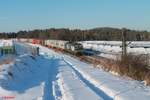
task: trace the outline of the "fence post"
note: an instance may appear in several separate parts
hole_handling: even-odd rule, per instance
[[[39,47],[36,47],[36,52],[38,56],[39,54]]]

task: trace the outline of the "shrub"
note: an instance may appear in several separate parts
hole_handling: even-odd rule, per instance
[[[128,54],[127,56],[123,57],[121,58],[123,59],[117,60],[116,61],[119,67],[119,74],[124,75],[126,75],[137,80],[144,80],[146,75],[149,70],[148,68],[149,66],[149,57],[146,55],[136,55]]]

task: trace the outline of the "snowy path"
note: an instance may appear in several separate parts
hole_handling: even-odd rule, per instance
[[[75,74],[85,85],[87,87],[92,91],[98,96],[102,99],[107,100],[112,100],[110,99],[119,100],[139,100],[143,99],[145,100],[149,100],[150,96],[150,88],[145,86],[142,84],[140,82],[129,79],[127,79],[117,76],[110,74],[112,73],[104,72],[103,70],[95,68],[92,67],[92,65],[82,62],[76,59],[66,55],[64,55],[60,53],[53,54],[61,58],[63,57],[63,59],[70,67],[74,72]],[[68,88],[72,86],[77,85],[72,83],[71,84],[71,85],[66,87]],[[64,84],[69,84],[70,81],[68,80],[69,81],[65,81]],[[78,91],[80,95],[81,97],[83,92],[82,91],[81,93],[79,89]],[[49,53],[54,51],[51,50],[47,50],[49,51]],[[76,93],[72,91],[73,94],[75,94]],[[43,49],[43,48],[44,47],[40,48]],[[70,94],[71,92],[71,91],[69,92]],[[63,69],[66,70],[68,69]],[[75,97],[77,96],[72,96]],[[86,97],[87,98],[90,96]],[[65,73],[67,73],[66,71]],[[65,75],[64,77],[66,77]],[[78,86],[80,86],[79,84]],[[75,98],[74,100],[76,100]],[[84,98],[85,100],[85,97]]]
[[[112,98],[110,97],[101,90],[93,85],[92,83],[91,85],[91,82],[85,78],[83,76],[80,72],[73,67],[74,66],[68,63],[68,62],[64,60],[74,72],[74,74],[78,76],[78,77],[85,85],[87,87],[96,94],[100,97],[102,98],[100,99],[107,100],[112,100]],[[89,99],[90,100],[93,98]],[[86,95],[85,97],[87,97]],[[81,94],[80,93],[80,95],[81,95]],[[81,100],[82,100],[82,99],[81,98]]]
[[[90,84],[90,82],[88,80],[84,79],[84,77],[67,62],[63,59],[62,55],[60,55],[50,50],[48,50],[50,52],[47,52],[47,54],[51,52],[53,54],[57,57],[54,58],[58,58],[57,66],[55,65],[52,66],[58,67],[58,75],[57,75],[59,80],[58,83],[60,90],[61,88],[62,99],[65,100],[81,100],[85,99],[88,100],[92,100],[94,97],[94,100],[112,100],[112,98],[111,98],[102,91],[95,87],[94,85]],[[44,49],[44,52],[47,51],[47,50]],[[55,62],[54,64],[56,64]]]
[[[59,70],[60,72],[60,77],[62,81],[61,83],[64,90],[64,95],[67,97],[64,97],[65,99],[70,100],[82,100],[86,98],[86,100],[92,100],[94,98],[96,100],[104,100],[104,98],[96,94],[95,91],[94,91],[85,83],[86,82],[82,80],[80,76],[77,75],[76,71],[69,66],[62,60],[60,61],[61,65],[61,66]]]

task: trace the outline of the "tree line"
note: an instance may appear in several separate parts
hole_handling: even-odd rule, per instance
[[[121,41],[122,39],[122,29],[112,28],[105,27],[103,28],[97,28],[86,30],[75,29],[73,30],[64,28],[58,29],[53,28],[49,29],[38,30],[38,29],[30,31],[21,31],[14,33],[0,33],[0,38],[6,38],[4,39],[13,38],[28,38],[45,39],[51,39],[62,40],[75,41],[79,41],[96,40],[100,40],[117,41]],[[149,41],[150,39],[150,32],[146,31],[139,31],[126,29],[126,39],[129,41]]]

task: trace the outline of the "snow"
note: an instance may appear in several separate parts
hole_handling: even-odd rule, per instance
[[[61,64],[64,66],[61,66],[60,71],[60,76],[62,80],[63,85],[62,83],[65,93],[66,96],[67,94],[67,97],[70,97],[66,99],[69,100],[82,100],[86,97],[89,97],[85,99],[88,100],[92,100],[94,98],[96,100],[103,100],[103,98],[99,97],[95,92],[90,89],[90,87],[86,86],[87,85],[83,82],[82,81],[80,78],[70,66],[63,61],[61,61]],[[82,96],[81,94],[82,92]]]
[[[82,41],[81,43],[83,44],[84,48],[91,48],[95,50],[99,51],[103,53],[115,53],[113,54],[117,53],[117,54],[121,53],[121,49],[122,50],[120,46],[122,45],[122,42],[120,41]],[[150,42],[148,41],[141,41],[143,42],[135,41],[129,41],[127,42],[128,46],[127,51],[130,53],[146,54],[150,54]]]
[[[49,95],[49,93],[52,93],[52,83],[54,79],[55,81],[55,69],[54,71],[50,71],[52,70],[52,61],[53,63],[52,57],[42,56],[43,55],[34,57],[29,54],[24,53],[21,55],[19,55],[14,58],[15,60],[16,61],[12,64],[4,64],[0,67],[10,70],[13,75],[11,78],[10,76],[6,70],[2,70],[0,74],[2,76],[0,79],[0,87],[1,85],[0,92],[0,98],[2,98],[4,96],[8,97],[12,96],[16,99],[14,100],[37,100],[37,99],[53,100],[53,94]],[[21,44],[20,46],[22,46]],[[7,65],[7,69],[6,67]]]
[[[81,62],[77,60],[72,58],[72,60],[69,56],[65,59],[72,65],[70,66],[74,66],[74,67],[78,72],[82,74],[85,79],[90,81],[93,85],[101,90],[107,94],[105,95],[107,95],[116,100],[131,100],[129,99],[136,100],[141,100],[142,97],[143,99],[144,100],[148,100],[150,96],[150,94],[148,94],[150,91],[148,88],[147,91],[145,91],[146,87],[142,85],[142,87],[141,88],[141,83],[137,81],[125,79],[121,78],[122,77],[115,76],[109,73],[105,72],[104,71],[99,69],[93,68],[87,64],[85,63],[81,63]],[[136,95],[135,94],[136,92],[140,94]],[[130,98],[131,97],[133,98]]]
[[[3,74],[5,78],[5,81],[2,77],[1,82],[2,89],[4,89],[10,92],[11,90],[12,94],[12,95],[5,93],[1,92],[3,93],[0,95],[7,96],[14,96],[16,100],[27,99],[25,100],[30,100],[31,98],[33,99],[39,96],[40,96],[41,89],[41,85],[40,85],[36,87],[37,82],[41,80],[37,79],[38,76],[37,73],[34,72],[34,69],[38,70],[40,69],[32,68],[30,67],[35,66],[36,66],[35,62],[28,56],[22,56],[24,57],[15,58],[20,60],[21,61],[16,61],[16,63],[12,65],[6,65],[9,66],[9,69],[13,75],[13,76],[10,77],[9,73],[8,75],[8,71],[6,74]],[[37,80],[32,80],[35,79]],[[34,96],[33,94],[34,92]]]
[[[1,38],[0,43],[0,47],[5,46],[12,46],[13,45],[12,41],[14,40],[2,40]]]
[[[92,49],[96,51],[97,51],[101,52],[95,56],[98,56],[103,57],[116,60],[117,58],[118,60],[121,56],[122,50],[122,42],[120,41],[83,41],[79,42],[82,43],[84,48],[87,49]],[[135,55],[140,54],[145,54],[150,55],[150,42],[148,41],[127,41],[127,46],[128,44],[127,51],[129,53],[131,53]]]
[[[5,97],[9,98],[11,97],[15,100],[85,100],[83,99],[90,100],[149,100],[150,96],[150,87],[144,86],[141,82],[137,81],[127,78],[113,75],[113,74],[103,71],[102,69],[94,68],[93,65],[83,62],[68,55],[63,54],[59,52],[59,53],[45,47],[38,45],[18,43],[14,43],[17,49],[17,55],[12,56],[13,60],[12,62],[0,65],[0,100]],[[40,47],[40,56],[33,56],[27,48],[33,47],[31,46],[36,46]],[[4,56],[5,60],[8,58]]]
[[[56,55],[62,57],[68,65],[72,67],[75,71],[76,74],[82,82],[84,82],[87,87],[88,87],[93,91],[100,97],[104,99],[105,98],[107,98],[107,100],[113,99],[118,100],[137,100],[141,100],[141,98],[145,100],[148,100],[150,96],[150,94],[148,94],[150,91],[149,87],[147,87],[142,84],[138,81],[131,80],[117,76],[112,75],[111,73],[105,72],[102,70],[91,67],[91,65],[85,63],[71,57],[66,55],[60,54]],[[62,82],[66,90],[62,90],[67,92],[68,88],[73,88],[71,87],[75,86],[75,88],[77,83],[74,85],[75,82],[71,83],[71,85],[65,85],[70,83],[71,79],[75,79],[69,74],[66,73],[70,73],[73,71],[68,71],[68,67],[65,67],[65,69],[63,69],[65,73],[64,77],[67,78],[67,77],[71,77],[70,79],[65,82],[64,83],[63,77],[59,78],[63,80]],[[73,99],[71,98],[75,98],[74,100],[79,96],[76,96],[76,95],[72,97],[71,93],[76,94],[76,92],[72,91],[73,92],[69,91],[69,97],[66,93],[65,95],[70,98],[69,100]],[[135,91],[138,91],[136,92],[140,94],[139,95],[135,95]],[[82,91],[81,93],[81,89],[77,91],[80,93],[81,96]],[[81,85],[77,85],[79,89]],[[77,70],[78,73],[76,73]],[[79,97],[81,98],[83,97]],[[93,89],[94,88],[96,89]],[[100,90],[97,90],[98,89]]]

